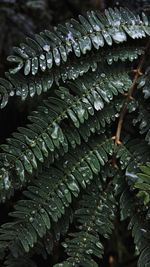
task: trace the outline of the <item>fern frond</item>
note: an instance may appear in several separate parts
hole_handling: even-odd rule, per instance
[[[69,234],[70,238],[65,241],[63,245],[68,256],[68,258],[65,262],[55,265],[55,267],[61,267],[69,266],[67,267],[76,266],[82,266],[84,267],[89,266],[94,267],[98,266],[91,256],[95,256],[101,259],[103,252],[103,246],[101,242],[101,236],[108,238],[111,233],[113,228],[113,224],[115,208],[115,200],[113,195],[111,191],[112,188],[105,192],[102,188],[98,179],[97,180],[97,184],[91,185],[89,190],[83,197],[79,204],[80,208],[74,213],[77,218],[78,226],[77,225],[78,232]]]
[[[14,49],[15,55],[8,58],[8,60],[16,64],[16,67],[9,71],[14,74],[23,68],[25,76],[32,73],[32,75],[36,75],[40,69],[43,73],[47,69],[51,69],[53,65],[60,66],[62,62],[66,62],[70,53],[74,53],[78,57],[94,48],[97,49],[104,46],[104,43],[111,46],[113,42],[118,44],[126,41],[128,36],[133,39],[145,37],[145,36],[150,34],[150,29],[148,19],[144,13],[141,18],[127,9],[121,8],[119,11],[116,7],[113,11],[111,8],[105,11],[105,16],[98,11],[96,13],[95,11],[87,12],[86,17],[79,16],[79,22],[73,19],[64,25],[58,25],[53,32],[45,31],[35,35],[35,39],[34,40],[27,38],[25,43],[20,44],[20,47],[15,47]]]
[[[139,141],[139,139],[135,139],[131,140],[122,144],[115,148],[115,154],[117,159],[119,159],[119,164],[120,162],[121,169],[126,171],[125,175],[129,180],[130,183],[134,183],[137,178],[137,177],[136,173],[140,165],[141,164],[146,162],[150,157],[149,149],[145,141],[140,140],[140,144]]]
[[[126,71],[120,71],[117,69],[113,74],[105,73],[100,71],[100,74],[98,71],[94,73],[86,79],[82,77],[75,82],[69,85],[69,89],[77,96],[73,96],[66,87],[56,91],[56,96],[51,97],[40,106],[37,111],[33,112],[29,118],[32,124],[28,125],[28,127],[19,127],[17,132],[12,134],[14,138],[9,138],[7,144],[1,145],[1,147],[4,152],[0,154],[1,163],[1,168],[0,172],[1,176],[0,184],[1,192],[1,199],[5,200],[5,195],[10,196],[13,192],[14,188],[20,188],[28,180],[30,180],[30,176],[34,173],[40,163],[43,163],[48,156],[56,150],[67,152],[68,150],[68,143],[60,123],[65,119],[68,118],[74,125],[77,128],[87,120],[90,115],[94,115],[94,111],[100,110],[104,108],[104,102],[108,103],[113,100],[113,95],[117,95],[127,90],[131,83],[131,81]]]
[[[112,155],[114,142],[112,139],[103,139],[99,137],[95,141],[91,140],[90,146],[83,144],[81,149],[78,147],[75,151],[64,156],[63,160],[56,164],[55,167],[51,167],[44,173],[39,175],[38,179],[32,181],[33,185],[28,187],[28,191],[25,191],[24,194],[29,200],[20,200],[15,206],[15,211],[10,213],[11,216],[17,219],[11,223],[7,223],[3,225],[0,231],[1,233],[0,240],[2,242],[7,240],[9,249],[16,255],[24,254],[24,251],[29,252],[30,248],[32,248],[37,241],[37,237],[43,237],[51,227],[51,221],[57,222],[60,217],[64,214],[65,210],[70,204],[72,201],[72,197],[78,197],[81,188],[86,188],[86,186],[93,178],[94,174],[98,174],[101,168],[108,160],[108,154]]]
[[[4,249],[3,247],[3,252],[5,252],[9,255],[6,256],[6,260],[4,261],[4,265],[7,267],[11,267],[11,264],[13,264],[13,267],[23,266],[24,267],[24,264],[28,262],[31,264],[33,263],[33,266],[35,266],[35,262],[32,261],[33,256],[38,255],[44,259],[45,260],[47,260],[49,255],[52,255],[53,249],[54,249],[57,242],[61,240],[59,239],[66,234],[68,230],[70,223],[72,223],[72,218],[73,214],[72,213],[72,209],[68,208],[67,208],[64,215],[60,218],[58,222],[52,223],[52,229],[48,230],[47,229],[46,235],[42,238],[44,239],[37,239],[37,243],[35,245],[28,254],[24,254],[24,256],[22,256],[14,257],[15,254],[15,247],[14,250],[14,255],[9,254],[4,250],[7,249],[7,244]],[[4,258],[5,257],[5,253],[3,257]],[[4,242],[1,243],[4,244]]]
[[[60,81],[66,82],[68,80],[74,80],[86,73],[90,70],[94,71],[98,68],[100,69],[101,66],[99,62],[103,63],[108,62],[109,65],[120,60],[124,62],[127,60],[132,61],[138,58],[144,51],[143,47],[137,47],[129,46],[124,47],[118,47],[110,49],[102,50],[101,53],[93,51],[90,54],[80,58],[78,61],[72,59],[68,59],[67,63],[62,65],[60,68],[52,68],[52,70],[45,73],[39,74],[35,76],[30,76],[25,78],[22,74],[12,75],[8,73],[5,74],[7,79],[0,78],[1,108],[3,108],[7,105],[9,98],[15,95],[20,97],[23,102],[29,95],[32,99],[36,94],[39,95],[48,91],[52,86],[55,82],[58,86]]]

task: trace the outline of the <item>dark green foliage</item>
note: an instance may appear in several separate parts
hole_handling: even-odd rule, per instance
[[[114,11],[110,9],[110,10],[105,12],[105,17],[102,17],[100,12],[87,12],[87,17],[85,18],[79,15],[79,22],[72,20],[64,25],[58,25],[54,32],[45,31],[40,33],[40,35],[35,35],[35,39],[27,39],[25,44],[21,44],[20,47],[14,48],[15,56],[9,56],[8,59],[9,61],[17,64],[16,68],[9,70],[13,74],[17,73],[20,69],[24,68],[24,75],[28,75],[32,72],[32,75],[36,75],[40,71],[44,72],[47,69],[51,69],[53,65],[60,66],[64,62],[66,62],[69,54],[74,53],[78,57],[85,54],[92,49],[93,46],[96,49],[103,47],[105,43],[110,46],[112,45],[112,42],[119,43],[125,42],[128,34],[133,39],[145,37],[145,34],[149,35],[150,33],[148,22],[145,16],[143,16],[143,23],[139,18],[134,16],[133,14],[126,10],[121,10],[115,9]],[[136,28],[132,23],[132,19],[136,20]],[[117,21],[117,27],[115,22]]]
[[[80,209],[76,210],[75,215],[77,219],[79,232],[73,233],[70,234],[71,239],[67,239],[63,244],[66,252],[69,257],[68,260],[63,263],[58,264],[54,265],[57,267],[66,266],[70,267],[73,266],[97,266],[97,264],[92,260],[91,255],[101,258],[103,253],[103,246],[100,240],[100,234],[106,238],[112,233],[113,225],[112,221],[114,220],[115,202],[114,196],[111,194],[106,194],[111,190],[107,188],[106,191],[102,189],[100,183],[100,189],[95,183],[90,186],[90,190],[87,191],[86,195],[83,195],[83,199],[79,202]]]
[[[3,265],[9,267],[34,267],[38,264],[37,255],[43,256],[43,261],[56,267],[96,267],[100,265],[108,243],[107,239],[114,235],[119,219],[128,223],[136,246],[135,254],[139,256],[137,267],[148,267],[150,263],[149,225],[150,211],[150,118],[149,101],[150,91],[149,62],[149,43],[150,27],[149,18],[143,13],[139,16],[126,9],[110,8],[103,13],[96,11],[87,12],[86,16],[79,16],[79,20],[72,19],[64,24],[59,25],[51,32],[47,30],[27,39],[17,47],[13,47],[14,55],[8,57],[8,61],[12,62],[10,71],[5,74],[5,78],[0,78],[1,109],[6,110],[10,102],[14,105],[18,95],[18,104],[33,102],[35,108],[29,112],[26,123],[18,127],[11,136],[6,138],[6,142],[0,145],[0,200],[2,205],[6,205],[8,217],[4,219],[0,227],[0,259]],[[28,7],[43,9],[42,2],[27,1]],[[119,259],[118,263],[122,264],[124,260]],[[61,242],[64,249],[59,246]]]

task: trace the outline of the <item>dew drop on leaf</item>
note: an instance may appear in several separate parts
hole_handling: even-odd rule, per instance
[[[34,220],[33,216],[32,218],[31,216],[29,219],[29,222],[31,222],[31,224]]]
[[[43,50],[47,52],[51,51],[50,50],[50,45],[47,45],[47,44],[43,46]]]

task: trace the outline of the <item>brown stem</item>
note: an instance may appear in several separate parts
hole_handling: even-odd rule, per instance
[[[137,82],[138,78],[142,75],[142,69],[144,64],[145,58],[146,55],[150,44],[150,41],[149,41],[145,49],[145,53],[142,56],[139,63],[137,67],[133,72],[135,72],[135,74],[132,85],[131,86],[128,91],[127,95],[126,100],[122,108],[119,118],[116,132],[115,137],[115,144],[117,145],[121,144],[120,137],[123,124],[125,115],[126,115],[127,111],[128,104],[129,102],[132,98],[133,93],[136,87]]]
[[[103,0],[95,0],[95,7],[100,9],[101,10],[105,9],[105,1]]]

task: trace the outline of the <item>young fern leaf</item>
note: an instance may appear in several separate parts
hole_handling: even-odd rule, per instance
[[[148,20],[145,14],[142,14],[142,19],[127,9],[120,8],[120,10],[116,8],[114,10],[110,8],[111,9],[106,10],[104,15],[97,11],[87,12],[85,17],[79,15],[79,22],[73,19],[68,22],[64,25],[58,25],[53,32],[45,31],[35,35],[35,39],[34,40],[27,38],[25,43],[20,44],[20,47],[15,47],[14,49],[15,55],[8,57],[8,60],[16,64],[16,67],[10,70],[13,75],[23,68],[25,76],[30,74],[35,75],[41,70],[43,72],[47,69],[51,69],[55,65],[59,67],[62,63],[68,61],[68,55],[74,53],[76,57],[80,57],[81,55],[86,53],[94,48],[97,49],[104,46],[104,43],[111,46],[113,42],[119,44],[126,41],[128,36],[133,39],[146,37],[145,36],[150,34],[150,28]]]
[[[75,215],[77,218],[78,225],[77,228],[79,231],[74,233],[68,234],[71,236],[61,245],[63,245],[68,256],[68,259],[62,263],[55,264],[55,267],[69,267],[73,266],[78,267],[78,266],[87,267],[85,266],[94,267],[98,267],[97,263],[92,259],[92,256],[97,256],[95,257],[101,258],[103,253],[103,246],[101,242],[101,236],[107,238],[111,235],[113,227],[113,222],[115,215],[114,216],[115,210],[115,201],[114,197],[112,193],[112,188],[110,188],[104,192],[100,182],[98,178],[96,182],[91,184],[90,190],[86,192],[79,204],[80,208],[76,210]]]

